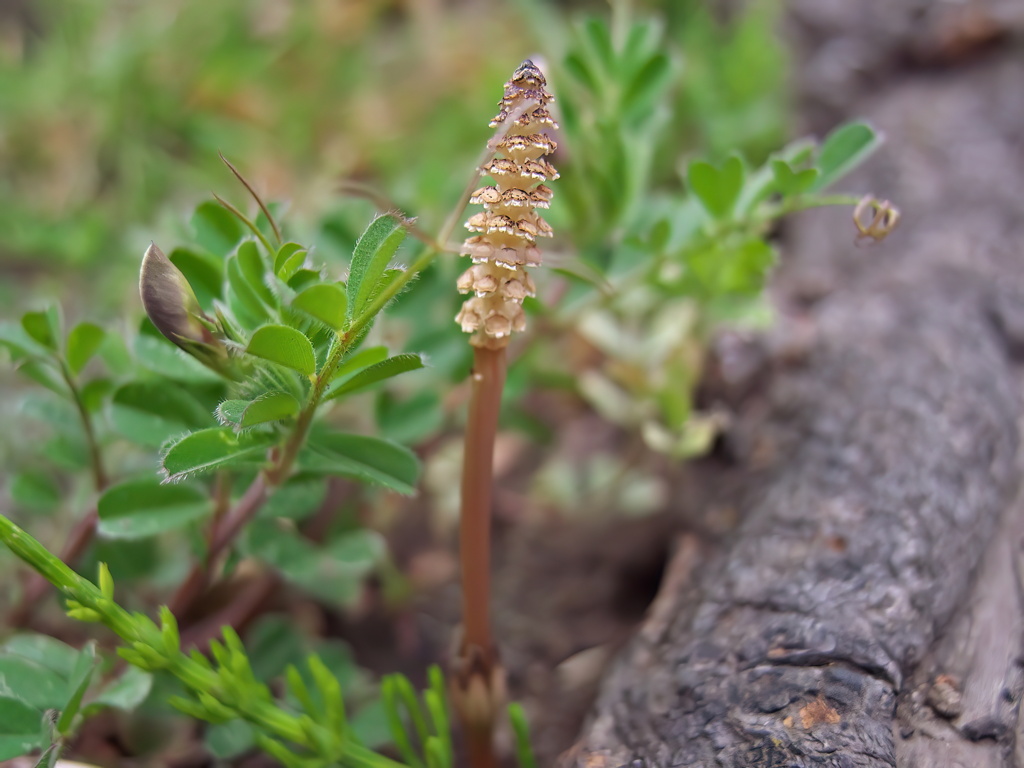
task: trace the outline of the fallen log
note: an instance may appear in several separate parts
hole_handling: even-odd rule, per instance
[[[1021,693],[1021,509],[1013,504],[1019,482],[1020,360],[1024,327],[1024,157],[1020,145],[1024,61],[1009,50],[962,68],[905,71],[852,107],[889,134],[888,148],[861,176],[863,187],[893,198],[905,214],[902,230],[878,250],[843,247],[848,225],[826,214],[798,225],[792,240],[795,256],[781,274],[783,310],[814,300],[805,317],[814,335],[798,366],[778,364],[757,406],[740,415],[732,442],[771,462],[768,470],[736,473],[748,482],[738,530],[722,554],[688,581],[666,583],[648,620],[611,669],[580,741],[562,763],[583,768],[698,766],[726,768],[1009,766],[1023,764],[1015,751]]]

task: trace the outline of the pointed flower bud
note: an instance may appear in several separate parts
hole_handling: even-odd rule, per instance
[[[555,151],[556,143],[546,132],[558,127],[547,108],[553,98],[546,90],[546,80],[536,65],[527,59],[506,83],[498,114],[491,123],[491,127],[501,127],[506,131],[496,146],[500,155],[485,165],[481,171],[495,182],[473,192],[470,203],[482,205],[486,209],[470,216],[465,226],[473,235],[464,242],[461,253],[472,258],[473,266],[459,277],[457,287],[460,292],[474,294],[463,306],[456,319],[464,331],[473,334],[471,344],[496,349],[507,345],[510,333],[525,330],[525,315],[521,306],[524,298],[535,295],[535,286],[525,267],[539,266],[542,261],[536,239],[553,235],[551,228],[535,211],[549,206],[553,191],[543,183],[558,177],[557,170],[543,157]]]
[[[210,329],[213,324],[203,312],[192,288],[185,276],[155,244],[151,244],[144,255],[140,275],[140,296],[147,315],[161,334],[205,365],[230,378],[238,378],[238,373],[223,344]]]

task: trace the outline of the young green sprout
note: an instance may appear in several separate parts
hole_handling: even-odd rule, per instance
[[[460,552],[463,592],[463,632],[454,665],[453,698],[463,724],[471,766],[487,768],[496,764],[492,741],[495,718],[503,709],[505,693],[504,675],[491,634],[489,615],[490,589],[490,532],[493,453],[506,366],[506,350],[511,334],[525,330],[524,298],[535,295],[534,282],[525,269],[542,263],[537,238],[551,236],[552,230],[536,210],[547,208],[553,192],[543,183],[559,176],[546,157],[557,148],[548,132],[557,128],[547,108],[553,98],[546,90],[545,77],[529,59],[521,64],[506,84],[498,115],[490,124],[499,130],[495,157],[480,170],[495,182],[474,191],[469,202],[483,205],[484,211],[472,215],[465,225],[472,233],[460,252],[471,257],[473,265],[457,279],[458,291],[473,294],[463,305],[456,318],[474,346],[472,390],[465,440],[460,528]]]

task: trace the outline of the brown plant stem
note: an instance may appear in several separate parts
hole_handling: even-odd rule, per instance
[[[492,492],[494,447],[506,370],[506,350],[475,347],[471,394],[466,431],[461,492],[460,551],[463,615],[463,633],[456,661],[455,681],[458,703],[472,768],[489,768],[495,764],[492,736],[496,710],[503,695],[495,681],[503,677],[498,666],[490,625]]]
[[[490,551],[493,457],[500,405],[506,370],[506,351],[475,347],[472,379],[472,391],[466,430],[461,493],[460,544],[461,575],[463,587],[463,601],[464,645],[488,649],[492,642],[490,627]]]
[[[218,519],[210,536],[208,550],[204,559],[196,562],[169,602],[170,609],[178,618],[183,617],[206,589],[210,575],[218,558],[238,534],[247,522],[252,519],[269,497],[268,485],[264,473],[261,472],[234,506]]]

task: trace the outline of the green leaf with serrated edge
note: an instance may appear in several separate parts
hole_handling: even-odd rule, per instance
[[[347,309],[347,296],[343,287],[334,283],[323,283],[308,287],[292,300],[292,307],[302,311],[318,320],[334,330],[338,330],[344,325]]]
[[[369,436],[338,432],[323,432],[312,436],[302,454],[301,467],[306,471],[351,477],[381,485],[391,490],[408,495],[414,494],[420,470],[419,460],[410,450],[392,442]]]
[[[200,204],[196,209],[191,221],[192,226],[195,231],[197,242],[205,249],[213,254],[223,254],[231,251],[245,233],[243,225],[227,210],[216,202],[207,201]]]
[[[18,699],[39,710],[51,709],[59,709],[63,707],[68,693],[68,680],[46,666],[34,660],[9,653],[2,653],[0,657],[0,695]]]
[[[313,347],[308,338],[296,329],[280,325],[268,325],[257,329],[246,348],[247,353],[300,372],[306,376],[315,375],[316,363]]]
[[[238,263],[243,275],[250,286],[261,300],[268,306],[274,306],[275,302],[274,297],[266,282],[266,266],[260,253],[258,245],[253,240],[247,240],[240,245],[237,251]]]
[[[67,701],[60,707],[62,711],[55,728],[62,736],[67,737],[71,735],[75,718],[79,711],[84,696],[91,683],[96,667],[96,658],[95,641],[90,641],[83,648],[77,661],[76,666],[69,679],[70,689]]]
[[[383,215],[374,220],[360,238],[356,245],[351,263],[347,288],[349,318],[357,318],[370,300],[371,294],[405,236],[406,232],[403,222],[391,215]]]
[[[796,171],[784,160],[774,159],[770,162],[775,186],[780,193],[787,196],[793,196],[809,191],[814,185],[819,176],[819,171],[815,167]]]
[[[0,694],[0,761],[8,760],[28,754],[36,749],[45,748],[49,743],[49,738],[41,731],[43,712],[30,706],[19,699]]]
[[[129,539],[148,537],[182,527],[209,514],[212,509],[212,503],[208,495],[193,486],[162,484],[154,478],[142,478],[123,482],[109,488],[102,494],[98,502],[99,533],[106,538]]]
[[[0,647],[0,653],[21,657],[35,662],[53,671],[59,676],[66,679],[72,674],[79,654],[78,650],[50,636],[29,632],[24,632],[9,637]]]
[[[688,166],[687,179],[691,190],[712,217],[718,219],[725,219],[731,214],[743,187],[745,172],[742,160],[736,156],[732,156],[719,168],[700,160],[694,161]]]
[[[273,436],[257,432],[235,433],[229,426],[197,431],[171,444],[166,450],[161,462],[161,468],[167,481],[175,482],[189,476],[228,466],[246,463],[262,463],[267,448],[274,442]]]
[[[331,399],[363,390],[379,382],[406,372],[423,368],[424,364],[420,354],[406,353],[387,358],[383,361],[362,370],[329,391],[324,400]]]
[[[217,410],[217,416],[221,423],[233,425],[240,429],[295,416],[300,411],[300,405],[294,396],[284,392],[275,391],[263,394],[251,401],[239,400],[229,400],[222,403]]]
[[[66,356],[69,367],[73,374],[78,375],[98,349],[105,336],[105,330],[92,323],[83,322],[73,328],[67,338]]]
[[[223,263],[220,259],[198,252],[183,248],[176,248],[167,256],[171,263],[183,274],[193,290],[200,305],[204,307],[209,307],[214,299],[221,299],[223,292]]]
[[[333,383],[343,381],[364,369],[381,362],[388,358],[388,349],[382,345],[368,348],[347,356],[337,368],[332,379]]]
[[[818,191],[823,190],[866,160],[882,144],[882,137],[865,123],[853,122],[839,127],[827,136],[822,145],[816,164],[820,174],[812,189]]]
[[[112,396],[110,414],[114,427],[125,437],[141,445],[153,447],[159,447],[168,439],[188,431],[214,425],[213,419],[208,411],[191,395],[181,387],[165,381],[142,381],[124,384]]]

